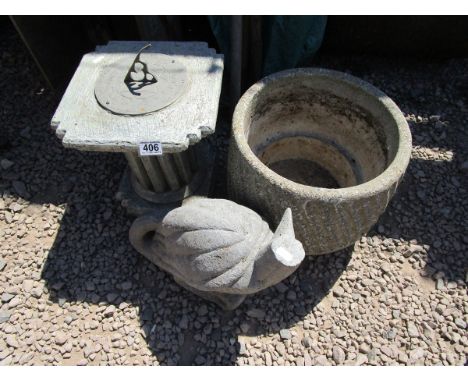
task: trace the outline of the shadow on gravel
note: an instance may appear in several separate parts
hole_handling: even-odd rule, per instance
[[[117,155],[84,153],[59,148],[71,163],[83,162],[82,172],[73,167],[67,170],[57,166],[64,173],[71,175],[73,179],[62,178],[67,186],[53,184],[47,187],[59,188],[58,201],[67,203],[67,210],[62,219],[59,232],[46,260],[42,276],[46,282],[52,300],[60,305],[79,301],[101,306],[97,317],[104,317],[107,306],[114,306],[121,311],[112,315],[128,314],[128,304],[137,307],[141,326],[141,333],[151,351],[161,365],[234,365],[241,350],[238,336],[251,336],[270,333],[278,333],[280,329],[292,327],[306,316],[328,293],[351,259],[352,249],[343,250],[333,255],[306,258],[298,271],[280,285],[251,296],[235,311],[225,311],[178,286],[170,276],[153,265],[131,247],[128,238],[128,230],[133,220],[113,198],[125,165],[124,159]],[[213,139],[219,148],[214,171],[213,197],[226,198],[226,181],[227,142],[230,132],[230,124],[221,118],[216,133]],[[35,200],[51,202],[51,191],[47,190],[37,195]],[[223,102],[222,110],[226,116],[228,107]],[[109,312],[109,317],[102,318],[102,322],[110,321],[112,316]]]
[[[122,315],[132,314],[128,304],[138,308],[141,331],[149,348],[161,364],[233,365],[240,353],[239,336],[263,333],[276,333],[282,328],[287,328],[299,321],[327,294],[350,260],[352,251],[343,251],[333,256],[307,258],[298,271],[281,285],[248,298],[240,308],[232,312],[225,312],[178,286],[169,275],[159,270],[140,255],[129,245],[128,232],[132,220],[113,198],[126,164],[125,159],[119,154],[87,153],[63,148],[60,141],[48,127],[57,103],[56,97],[46,90],[32,61],[16,36],[12,35],[12,45],[19,51],[3,53],[1,78],[11,87],[1,89],[0,95],[10,101],[5,105],[0,156],[13,162],[12,168],[0,172],[0,192],[20,197],[16,201],[36,219],[51,224],[60,223],[59,231],[51,247],[40,239],[32,238],[47,255],[41,277],[45,280],[51,301],[65,307],[80,302],[88,303],[93,311],[93,318],[109,325],[119,323]],[[216,160],[214,197],[225,197],[225,172],[230,123],[223,120],[214,140],[221,149]],[[105,310],[109,307],[116,307],[115,312]],[[54,239],[45,234],[47,243]],[[29,68],[23,72],[17,69],[23,67]],[[92,329],[88,331],[84,335],[94,334]],[[65,213],[60,212],[62,207],[66,208]]]
[[[84,302],[101,306],[101,323],[117,321],[110,318],[118,312],[105,314],[107,306],[114,306],[127,314],[129,304],[138,307],[142,335],[161,365],[234,365],[241,349],[237,337],[279,332],[283,328],[288,328],[304,318],[325,296],[351,260],[351,249],[341,251],[332,256],[308,257],[297,272],[278,287],[274,287],[247,298],[243,305],[234,311],[223,311],[215,305],[205,301],[178,286],[169,275],[159,270],[131,247],[128,240],[128,230],[132,221],[117,204],[113,204],[111,217],[107,215],[108,220],[104,222],[102,212],[97,208],[86,208],[86,214],[81,213],[80,204],[70,202],[61,222],[60,230],[46,260],[42,276],[46,283],[52,301],[62,306],[67,303]]]
[[[466,218],[468,211],[468,190],[466,176],[459,171],[459,160],[455,155],[452,161],[442,161],[411,159],[406,175],[395,197],[390,203],[386,211],[379,220],[376,226],[381,225],[385,228],[385,236],[397,239],[401,238],[419,246],[428,245],[429,249],[423,255],[426,262],[425,271],[428,276],[432,276],[439,272],[443,272],[447,281],[465,280],[465,273],[468,268],[468,258],[463,251],[468,225]]]

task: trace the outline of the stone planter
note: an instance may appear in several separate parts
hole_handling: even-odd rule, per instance
[[[234,113],[228,165],[228,188],[232,199],[258,211],[273,224],[278,224],[286,208],[292,208],[296,236],[302,243],[308,255],[326,254],[350,246],[374,225],[387,206],[407,168],[411,152],[411,135],[405,119],[396,104],[382,92],[364,81],[343,73],[320,69],[294,69],[270,75],[251,87],[240,100]]]

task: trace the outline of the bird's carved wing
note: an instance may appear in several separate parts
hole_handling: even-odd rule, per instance
[[[220,199],[204,199],[198,198],[168,213],[158,225],[158,234],[154,236],[153,250],[161,252],[157,255],[167,264],[188,284],[200,289],[209,290],[228,288],[240,282],[247,285],[250,280],[255,260],[259,250],[271,241],[272,233],[267,225],[258,214],[231,201]]]

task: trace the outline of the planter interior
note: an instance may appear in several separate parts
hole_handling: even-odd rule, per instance
[[[257,96],[246,138],[249,145],[253,152],[265,165],[278,174],[294,182],[309,186],[334,189],[355,186],[369,181],[381,174],[393,160],[398,148],[398,135],[393,123],[389,124],[381,119],[387,119],[385,113],[379,113],[379,105],[371,99],[362,97],[361,90],[327,77],[302,77],[300,78],[286,78],[265,84]],[[380,114],[379,122],[374,116]]]

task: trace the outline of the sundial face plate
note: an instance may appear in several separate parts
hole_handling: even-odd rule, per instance
[[[218,54],[204,42],[168,41],[111,41],[107,44],[97,47],[95,51],[84,55],[51,121],[52,127],[65,146],[85,151],[120,152],[137,153],[142,142],[161,142],[164,153],[174,153],[183,151],[215,131],[223,72],[223,56]],[[140,96],[133,95],[125,81],[133,64],[134,68],[137,64],[146,63],[147,72],[155,76],[157,83],[149,79],[147,85],[136,91],[141,92]],[[144,50],[144,43],[151,46]],[[135,77],[130,80],[139,80]]]
[[[188,72],[183,64],[177,61],[177,59],[167,55],[158,53],[147,53],[143,51],[137,63],[134,62],[135,57],[121,58],[104,68],[96,81],[94,92],[97,101],[101,107],[115,114],[136,116],[156,112],[174,103],[187,89],[189,80]]]

